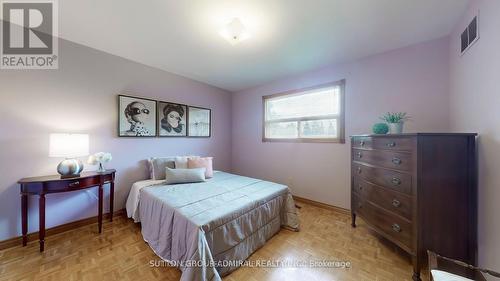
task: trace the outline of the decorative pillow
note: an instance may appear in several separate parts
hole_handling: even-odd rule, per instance
[[[164,180],[165,178],[165,168],[167,167],[171,168],[175,168],[175,157],[160,157],[156,158],[149,158],[149,163],[150,179],[155,180]]]
[[[207,178],[212,178],[213,176],[213,157],[206,157],[202,158],[198,158],[188,159],[188,165],[187,165],[189,169],[198,168],[204,168],[206,169],[205,176]]]
[[[206,168],[188,169],[173,169],[166,167],[165,170],[166,175],[165,184],[191,183],[200,182],[205,182],[205,174]]]
[[[188,168],[187,164],[189,159],[199,158],[201,156],[177,156],[179,157],[175,157],[175,168],[178,169],[186,169]]]

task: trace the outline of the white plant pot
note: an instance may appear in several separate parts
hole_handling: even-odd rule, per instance
[[[388,124],[389,128],[389,134],[402,134],[403,132],[403,122],[399,122],[401,123],[390,123]]]

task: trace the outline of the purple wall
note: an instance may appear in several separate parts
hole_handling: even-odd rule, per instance
[[[346,135],[370,133],[372,124],[381,121],[377,118],[386,111],[407,111],[415,120],[407,124],[407,131],[446,131],[449,127],[449,84],[448,37],[436,40],[369,57],[350,63],[330,66],[326,68],[273,82],[263,86],[236,93],[233,98],[233,150],[232,157],[233,171],[240,174],[271,180],[289,185],[295,195],[345,208],[350,208],[350,145],[349,140],[344,144],[306,143],[263,143],[261,139],[262,131],[262,96],[338,80],[346,78]]]
[[[500,78],[500,1],[494,0],[474,0],[450,36],[450,80],[451,126],[456,131],[467,131],[479,133],[479,160],[479,265],[498,271],[500,271],[500,220],[498,219],[500,194],[500,174],[498,170],[500,166],[500,95],[499,86]],[[460,34],[479,10],[479,39],[464,55],[460,56]]]
[[[135,181],[147,178],[147,170],[144,160],[151,156],[160,156],[194,154],[214,156],[214,167],[221,170],[231,170],[231,94],[214,87],[76,44],[60,39],[60,70],[18,71],[0,71],[1,120],[0,149],[0,241],[21,234],[19,186],[15,183],[22,177],[53,174],[60,159],[48,158],[49,134],[53,132],[80,132],[90,134],[90,153],[101,151],[111,152],[114,158],[108,166],[117,169],[116,204],[115,209],[123,208],[131,185]],[[212,108],[213,118],[213,136],[208,139],[164,138],[117,138],[117,94],[122,93]],[[53,226],[97,215],[96,192],[94,188],[90,193],[83,191],[47,196],[47,227]],[[29,231],[36,231],[38,227],[37,200],[30,200]]]

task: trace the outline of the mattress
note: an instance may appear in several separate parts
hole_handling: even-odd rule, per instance
[[[198,280],[217,280],[239,267],[245,260],[283,227],[295,230],[299,230],[299,223],[294,201],[287,186],[257,179],[216,171],[213,178],[205,182],[185,184],[165,185],[160,181],[144,181],[134,184],[127,202],[127,212],[129,216],[141,222],[143,238],[157,255],[182,271],[181,280],[187,281]]]

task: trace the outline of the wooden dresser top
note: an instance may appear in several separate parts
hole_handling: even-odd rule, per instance
[[[351,135],[351,139],[353,137],[403,137],[422,136],[477,136],[477,133],[430,133],[432,132],[427,133],[423,132],[418,132],[420,133],[413,133],[393,134],[363,134]]]

